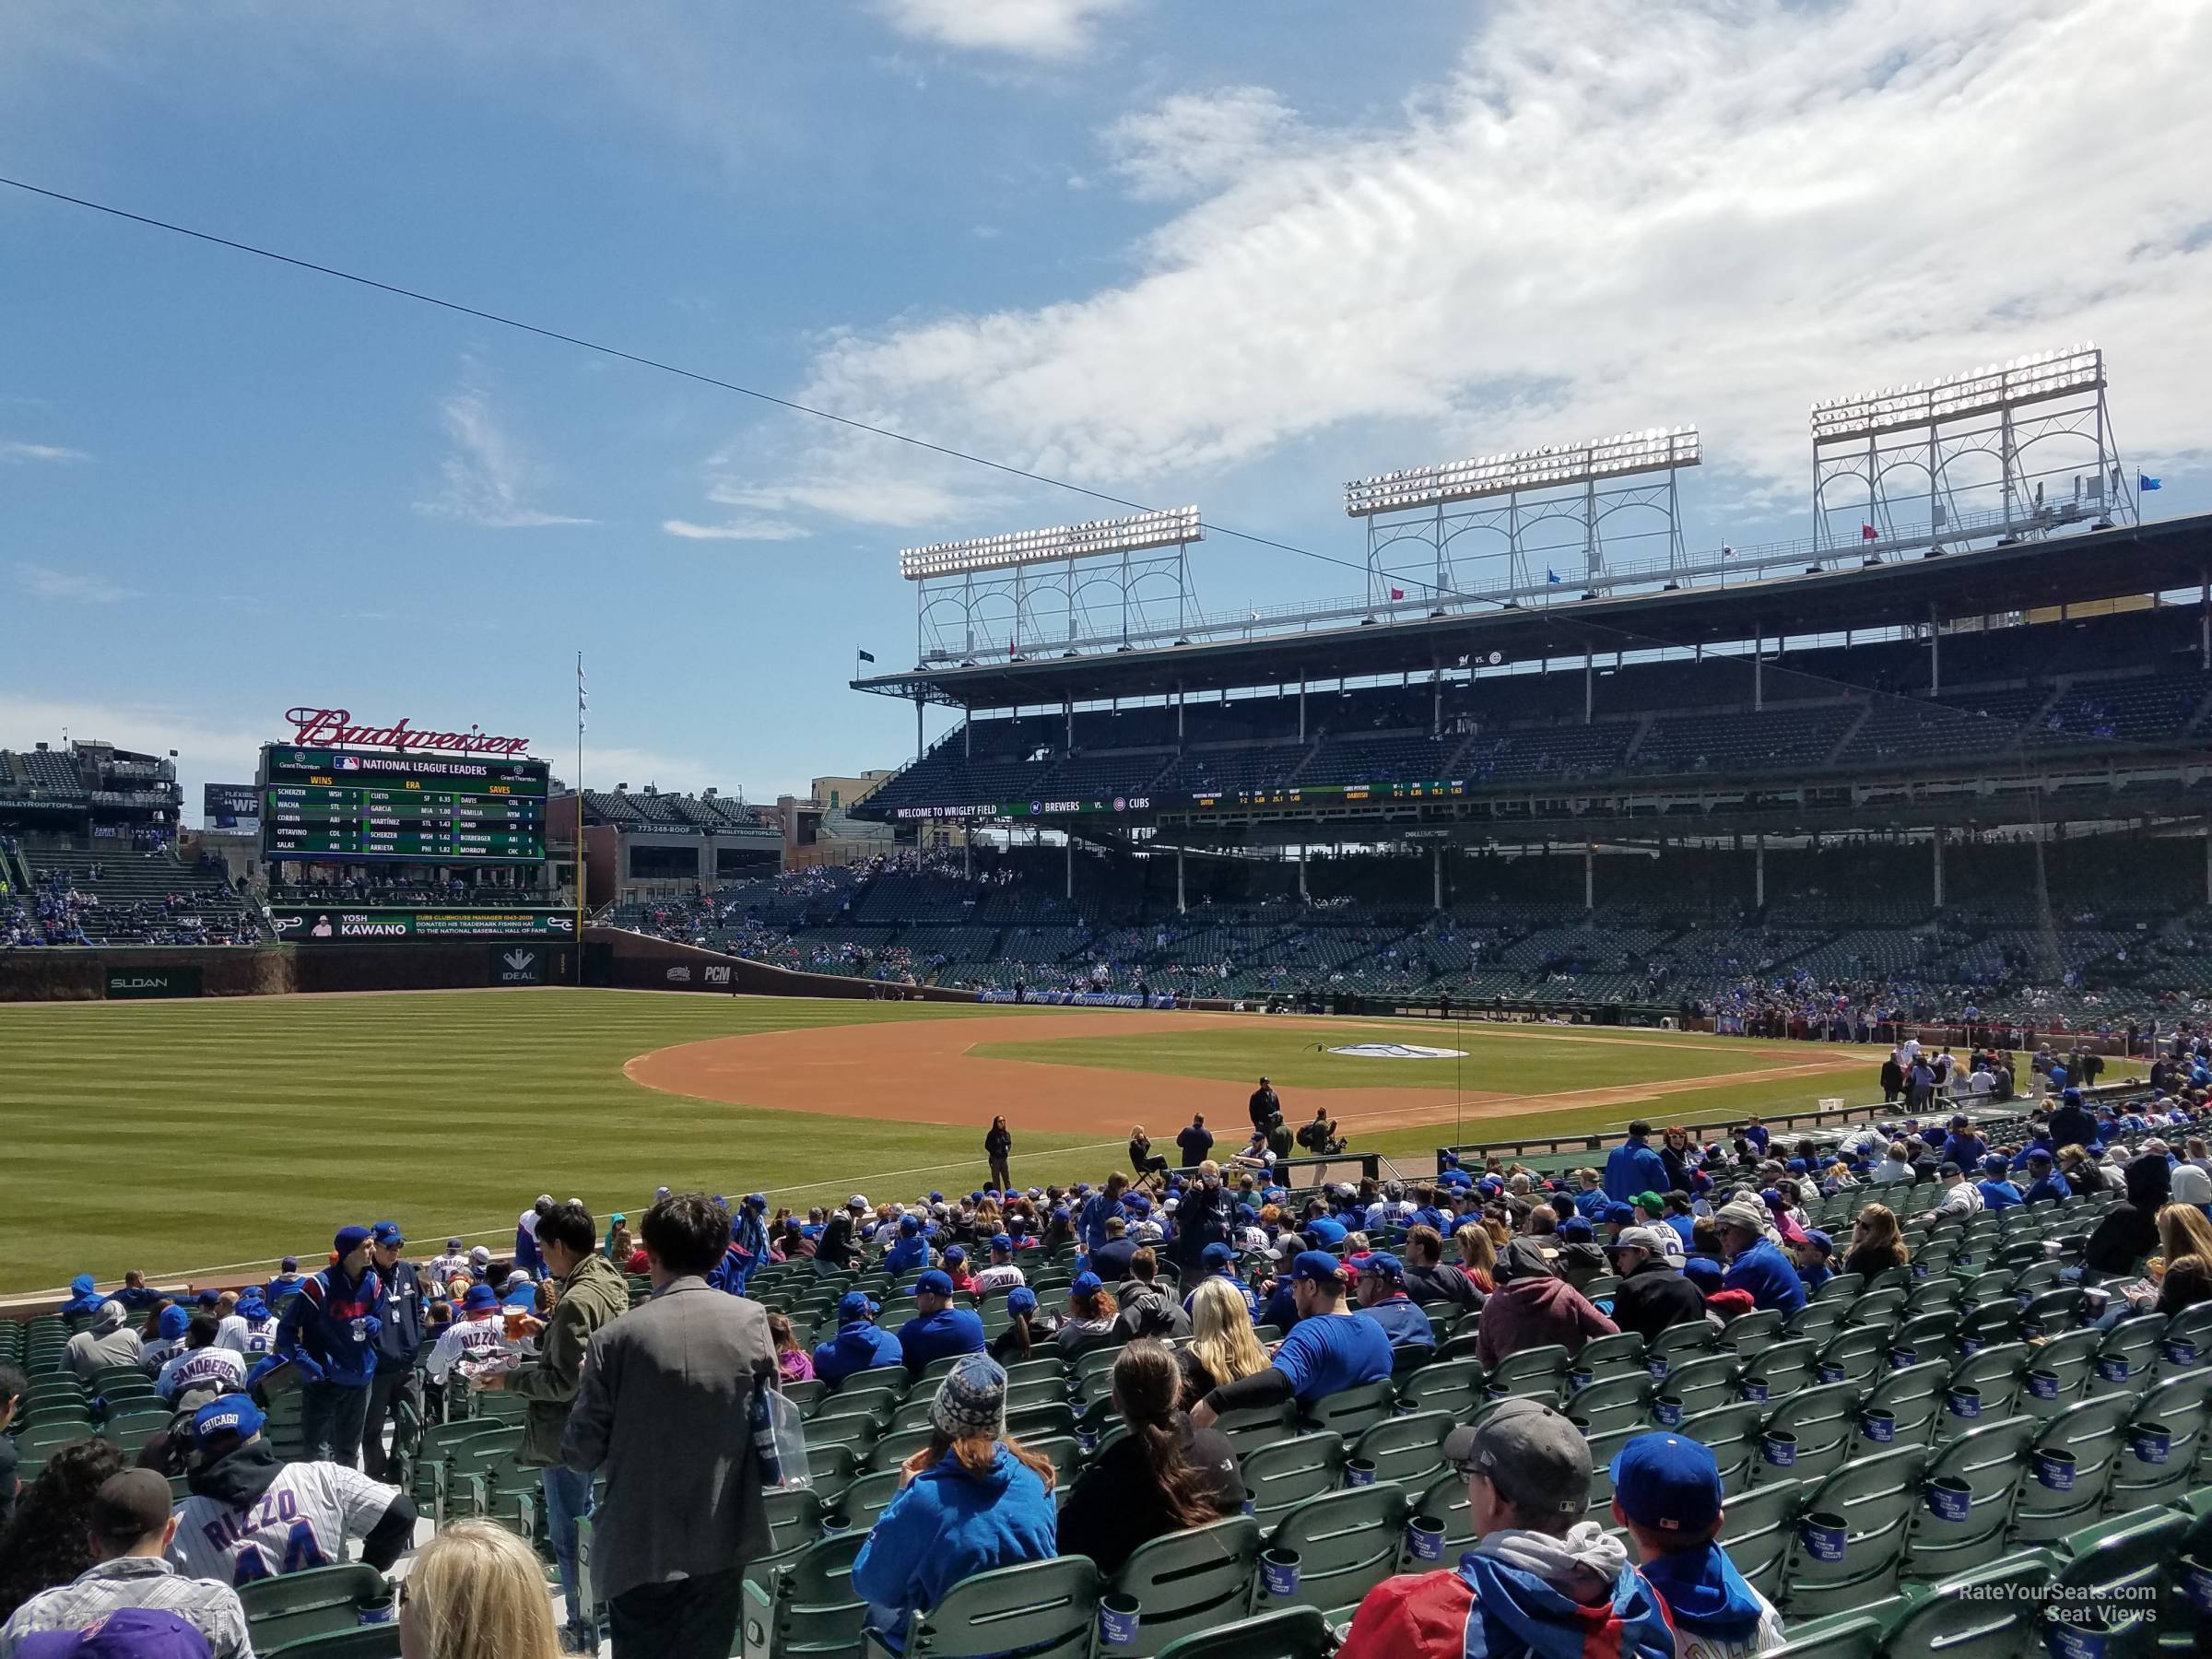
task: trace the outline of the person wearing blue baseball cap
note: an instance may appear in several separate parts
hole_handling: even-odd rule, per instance
[[[405,1258],[405,1233],[395,1220],[378,1220],[371,1228],[371,1263],[385,1289],[385,1310],[374,1344],[375,1357],[360,1446],[360,1467],[374,1479],[386,1479],[389,1467],[383,1432],[427,1341],[428,1299],[415,1265]]]
[[[1026,1286],[1018,1286],[1006,1292],[1006,1306],[1010,1318],[1010,1324],[992,1337],[988,1351],[991,1357],[1002,1364],[1022,1363],[1035,1357],[1047,1340],[1055,1336],[1061,1324],[1058,1313],[1041,1307],[1037,1293]]]
[[[473,1366],[506,1351],[506,1341],[500,1293],[487,1283],[471,1286],[463,1298],[456,1316],[430,1345],[422,1365],[427,1380],[433,1385],[442,1385],[454,1366],[466,1360]]]
[[[1205,1245],[1199,1255],[1200,1276],[1193,1282],[1191,1291],[1182,1299],[1182,1307],[1184,1313],[1190,1313],[1198,1287],[1210,1278],[1218,1277],[1228,1280],[1239,1291],[1256,1324],[1259,1308],[1258,1300],[1253,1291],[1237,1273],[1237,1251],[1226,1241],[1216,1241]]]
[[[1379,1324],[1394,1349],[1406,1347],[1431,1352],[1435,1346],[1434,1329],[1424,1311],[1408,1297],[1403,1263],[1394,1253],[1371,1251],[1359,1264],[1354,1289],[1359,1315]]]
[[[361,1559],[380,1571],[387,1571],[412,1543],[418,1512],[406,1493],[331,1461],[285,1462],[262,1434],[265,1416],[248,1394],[229,1394],[198,1407],[192,1419],[185,1478],[190,1496],[178,1512],[178,1528],[167,1558],[186,1574],[235,1583],[342,1563],[349,1539],[361,1540]]]
[[[1209,1391],[1192,1410],[1193,1422],[1210,1428],[1221,1413],[1249,1406],[1270,1406],[1295,1398],[1301,1407],[1328,1394],[1389,1378],[1394,1359],[1390,1341],[1380,1324],[1359,1316],[1347,1303],[1340,1263],[1327,1252],[1307,1251],[1296,1255],[1288,1273],[1299,1322],[1278,1346],[1267,1369]]]
[[[371,1261],[372,1233],[367,1226],[348,1225],[336,1230],[331,1265],[301,1280],[297,1296],[282,1310],[271,1352],[290,1364],[302,1381],[302,1430],[309,1458],[351,1465],[359,1453],[365,1427],[380,1335],[387,1310],[385,1288]]]
[[[1090,1349],[1110,1346],[1118,1339],[1115,1331],[1119,1309],[1118,1300],[1096,1273],[1087,1270],[1077,1274],[1069,1287],[1064,1314],[1053,1340],[1063,1360],[1072,1360]]]
[[[921,1216],[910,1212],[900,1218],[897,1234],[884,1259],[883,1269],[896,1278],[916,1269],[928,1267],[931,1264],[931,1253]]]
[[[924,1272],[912,1291],[917,1315],[901,1325],[897,1335],[904,1365],[915,1377],[938,1359],[983,1351],[987,1344],[980,1317],[971,1310],[954,1305],[955,1291],[951,1277],[940,1268]]]
[[[2009,1161],[2001,1154],[1993,1152],[1983,1158],[1981,1165],[1981,1178],[1976,1184],[1983,1197],[1984,1208],[1994,1211],[2020,1206],[2025,1200],[2021,1192],[2009,1177]]]
[[[1724,1487],[1712,1452],[1697,1441],[1677,1434],[1655,1431],[1632,1437],[1616,1453],[1610,1466],[1613,1516],[1627,1528],[1640,1559],[1641,1575],[1665,1605],[1675,1632],[1676,1653],[1721,1659],[1748,1659],[1781,1647],[1786,1640],[1783,1619],[1771,1604],[1743,1578],[1715,1538],[1724,1516]]]
[[[876,1368],[904,1365],[904,1355],[899,1336],[874,1324],[881,1306],[862,1290],[845,1292],[837,1306],[838,1329],[831,1340],[817,1346],[812,1356],[816,1377],[835,1388],[855,1372]]]
[[[1823,1230],[1807,1230],[1796,1253],[1799,1277],[1809,1293],[1815,1292],[1835,1275],[1834,1255],[1835,1248],[1832,1236]]]

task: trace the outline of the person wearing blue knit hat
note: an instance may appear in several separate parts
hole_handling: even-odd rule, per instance
[[[1704,1445],[1677,1434],[1656,1432],[1633,1436],[1616,1453],[1610,1467],[1614,1514],[1635,1544],[1643,1578],[1665,1604],[1675,1631],[1677,1653],[1721,1659],[1748,1659],[1782,1646],[1786,1640],[1782,1618],[1771,1603],[1747,1582],[1714,1539],[1724,1518],[1724,1490],[1715,1458]]]

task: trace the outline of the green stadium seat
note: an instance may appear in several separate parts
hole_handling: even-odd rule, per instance
[[[2143,1391],[2116,1457],[2107,1497],[2108,1512],[2118,1515],[2171,1500],[2196,1480],[2195,1471],[2207,1418],[2207,1394],[2212,1393],[2212,1373],[2199,1371],[2183,1374]],[[2167,1439],[2162,1451],[2144,1437],[2161,1430]]]
[[[1749,1486],[1757,1458],[1759,1429],[1770,1409],[1766,1404],[1747,1401],[1725,1405],[1685,1418],[1677,1432],[1704,1445],[1713,1453],[1721,1474],[1724,1492],[1732,1498]]]
[[[1760,1350],[1782,1338],[1783,1319],[1779,1309],[1756,1309],[1731,1322],[1719,1336],[1720,1345],[1731,1352],[1745,1356]]]
[[[1319,1430],[1349,1438],[1390,1418],[1395,1395],[1394,1383],[1386,1380],[1338,1391],[1317,1399],[1303,1411],[1304,1418]]]
[[[1937,1515],[1926,1502],[1912,1512],[1901,1569],[1904,1578],[1936,1583],[1986,1567],[2003,1556],[2020,1481],[2027,1472],[2026,1457],[2040,1430],[2035,1419],[2020,1416],[1974,1428],[1940,1445],[1922,1474],[1924,1482],[1953,1481],[1964,1484],[1970,1496],[1966,1519],[1951,1522]]]
[[[1834,1332],[1821,1347],[1815,1361],[1816,1382],[1825,1378],[1829,1382],[1841,1382],[1868,1387],[1877,1374],[1885,1368],[1888,1332],[1886,1324],[1849,1324]]]
[[[1184,1637],[1159,1651],[1158,1659],[1328,1659],[1336,1641],[1323,1613],[1308,1606],[1282,1607],[1206,1631]]]
[[[1622,1375],[1602,1377],[1571,1393],[1559,1409],[1583,1425],[1590,1433],[1601,1433],[1626,1424],[1646,1424],[1655,1387],[1647,1372],[1640,1369]]]
[[[1493,1397],[1535,1397],[1547,1404],[1556,1404],[1571,1365],[1566,1348],[1559,1345],[1547,1345],[1524,1349],[1503,1358],[1486,1378],[1486,1392]]]
[[[2058,1546],[2053,1622],[2065,1629],[2104,1636],[2108,1652],[2124,1652],[2132,1640],[2155,1635],[2156,1594],[2171,1560],[2178,1558],[2194,1524],[2189,1514],[2180,1508],[2162,1508],[2127,1514],[2069,1536]]]
[[[1923,1447],[1900,1447],[1883,1453],[1852,1460],[1804,1488],[1798,1512],[1801,1527],[1814,1524],[1818,1517],[1834,1517],[1843,1527],[1846,1544],[1841,1560],[1820,1560],[1800,1537],[1794,1544],[1784,1582],[1783,1608],[1791,1618],[1816,1618],[1844,1612],[1896,1593],[1908,1528],[1922,1500],[1920,1477],[1930,1453]]]
[[[1030,1659],[1088,1659],[1093,1645],[1096,1608],[1102,1583],[1094,1565],[1085,1557],[1071,1557],[1038,1561],[973,1575],[953,1585],[932,1610],[912,1614],[903,1652],[938,1659],[975,1659],[1018,1651]],[[892,1651],[870,1630],[865,1638],[867,1659],[893,1659]]]
[[[2009,1659],[2034,1651],[2041,1630],[2041,1600],[2052,1580],[2052,1560],[2040,1551],[2008,1556],[1937,1585],[1927,1594],[1908,1599],[1900,1615],[1891,1620],[1879,1649],[1880,1659]]]
[[[1153,1539],[1136,1547],[1106,1587],[1107,1593],[1135,1598],[1139,1611],[1138,1639],[1134,1645],[1111,1651],[1141,1659],[1186,1636],[1245,1618],[1251,1609],[1261,1542],[1260,1525],[1253,1518],[1239,1516]]]
[[[1415,1411],[1441,1410],[1459,1416],[1472,1410],[1483,1383],[1484,1372],[1478,1360],[1467,1359],[1453,1360],[1434,1360],[1398,1383],[1399,1406]]]
[[[866,1604],[853,1593],[850,1570],[865,1538],[856,1521],[854,1532],[810,1543],[782,1561],[763,1577],[746,1577],[738,1653],[746,1659],[845,1659],[859,1653]]]
[[[1737,1400],[1740,1362],[1734,1354],[1719,1353],[1670,1361],[1667,1376],[1653,1384],[1658,1396],[1677,1398],[1686,1415],[1695,1415]]]
[[[1300,1502],[1335,1489],[1341,1483],[1342,1470],[1347,1455],[1341,1437],[1332,1432],[1298,1436],[1240,1453],[1241,1472],[1253,1514],[1264,1518],[1285,1512]]]
[[[1762,1426],[1759,1458],[1751,1473],[1754,1487],[1771,1479],[1801,1480],[1829,1474],[1851,1457],[1858,1429],[1856,1407],[1862,1391],[1849,1383],[1835,1383],[1799,1390],[1778,1403],[1770,1402]],[[1779,1433],[1794,1437],[1794,1457],[1789,1464],[1778,1464],[1766,1454],[1764,1439]]]
[[[238,1587],[238,1594],[248,1622],[248,1634],[257,1652],[267,1652],[304,1638],[353,1630],[360,1624],[359,1612],[366,1606],[383,1600],[390,1589],[382,1572],[359,1562],[309,1570],[254,1581]]]
[[[1770,1650],[1764,1659],[1877,1659],[1888,1621],[1877,1613],[1853,1612],[1818,1620],[1787,1630],[1789,1640],[1780,1648]]]
[[[2036,1419],[2041,1427],[2029,1454],[2015,1508],[2013,1537],[2021,1544],[2043,1544],[2056,1541],[2091,1524],[2100,1513],[2118,1457],[2126,1454],[2124,1433],[2137,1403],[2124,1394],[2111,1394],[2074,1403],[2062,1417]],[[2069,1488],[2046,1486],[2037,1474],[2037,1454],[2046,1451],[2062,1453],[2072,1459]]]
[[[402,1650],[398,1622],[394,1620],[324,1634],[312,1635],[272,1648],[255,1647],[260,1659],[401,1659]]]
[[[1804,1491],[1804,1483],[1785,1478],[1775,1480],[1727,1499],[1717,1539],[1744,1578],[1771,1601],[1779,1601],[1794,1540],[1794,1529]]]
[[[1741,1383],[1763,1384],[1766,1400],[1772,1401],[1812,1382],[1817,1342],[1812,1337],[1776,1337],[1742,1351]]]
[[[1443,1465],[1441,1444],[1457,1423],[1448,1413],[1434,1411],[1393,1418],[1371,1425],[1351,1442],[1347,1454],[1348,1461],[1363,1461],[1373,1465],[1373,1478],[1418,1489]]]
[[[1300,1580],[1294,1602],[1328,1611],[1354,1608],[1366,1593],[1395,1571],[1400,1558],[1410,1501],[1404,1488],[1385,1482],[1306,1499],[1283,1514],[1267,1535],[1266,1550],[1298,1554]]]

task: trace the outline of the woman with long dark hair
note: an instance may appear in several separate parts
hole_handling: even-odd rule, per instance
[[[989,1165],[991,1185],[1002,1193],[1012,1192],[1012,1182],[1009,1169],[1011,1136],[1003,1114],[994,1118],[985,1138],[984,1147]]]
[[[869,1603],[867,1621],[895,1652],[903,1652],[910,1614],[935,1606],[946,1590],[974,1573],[1057,1555],[1053,1464],[1005,1435],[1006,1374],[997,1363],[981,1353],[962,1356],[940,1382],[932,1405],[930,1441],[902,1463],[900,1489],[878,1517],[851,1570],[854,1590]]]
[[[31,1594],[72,1582],[93,1563],[88,1543],[92,1498],[103,1481],[126,1466],[120,1450],[101,1440],[88,1439],[65,1444],[52,1453],[38,1477],[21,1490],[13,1515],[0,1535],[0,1622],[6,1621]]]
[[[1012,1322],[991,1339],[990,1355],[1003,1364],[1021,1363],[1034,1358],[1036,1349],[1053,1337],[1060,1324],[1056,1315],[1041,1312],[1035,1290],[1018,1285],[1008,1291],[1005,1302]]]
[[[1077,1480],[1059,1518],[1058,1539],[1062,1555],[1088,1555],[1105,1575],[1118,1571],[1136,1547],[1157,1537],[1241,1512],[1245,1495],[1233,1448],[1217,1430],[1196,1428],[1179,1405],[1182,1378],[1172,1354],[1158,1341],[1140,1338],[1124,1346],[1112,1370],[1113,1407],[1128,1425],[1128,1433],[1107,1447]]]

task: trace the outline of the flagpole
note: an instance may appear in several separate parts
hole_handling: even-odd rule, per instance
[[[574,838],[574,872],[576,887],[576,982],[580,989],[583,983],[583,964],[585,891],[583,752],[585,709],[583,658],[580,649],[577,653],[577,771],[575,787],[576,820]]]

